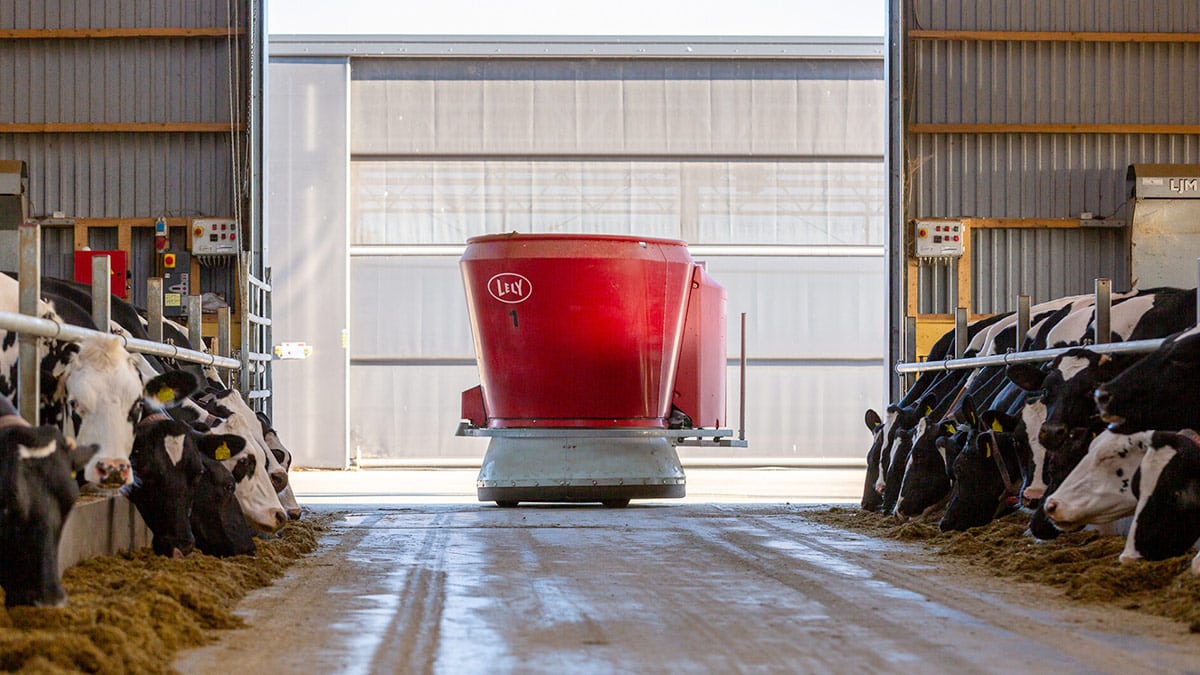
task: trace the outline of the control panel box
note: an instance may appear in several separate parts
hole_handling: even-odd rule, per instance
[[[166,252],[161,255],[163,288],[163,315],[169,317],[187,317],[186,299],[191,292],[191,259],[188,252]]]
[[[957,258],[962,256],[964,252],[965,229],[961,221],[947,220],[919,220],[914,222],[914,257],[921,258]]]
[[[236,255],[240,249],[240,238],[236,220],[229,218],[201,218],[192,220],[191,254],[198,256],[211,256]]]

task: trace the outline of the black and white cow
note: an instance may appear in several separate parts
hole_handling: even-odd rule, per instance
[[[292,460],[292,454],[282,443],[268,416],[260,412],[256,415],[259,420],[264,440],[273,455],[285,472],[290,471]],[[302,516],[302,510],[296,499],[290,481],[278,494],[282,505],[290,520],[299,520]]]
[[[1168,337],[1159,349],[1153,352],[1095,390],[1094,399],[1103,420],[1108,423],[1108,428],[1118,433],[1131,433],[1148,430],[1179,430],[1185,428],[1200,428],[1200,389],[1195,384],[1200,381],[1200,325]]]
[[[1200,436],[1189,430],[1184,432],[1154,432],[1133,484],[1138,497],[1135,513],[1120,560],[1124,564],[1143,559],[1160,560],[1184,554],[1193,548],[1200,537]],[[1191,562],[1191,572],[1200,577],[1200,554]]]
[[[39,606],[60,606],[67,602],[58,569],[58,548],[63,526],[79,495],[74,473],[80,470],[97,450],[96,446],[77,446],[63,437],[60,430],[51,425],[33,426],[19,416],[9,400],[0,396],[0,543],[0,586],[4,588],[6,606],[32,605]]]
[[[81,445],[96,445],[101,449],[89,461],[81,476],[81,481],[94,485],[119,486],[132,482],[128,459],[133,440],[133,427],[138,418],[143,382],[135,358],[113,337],[97,336],[75,344],[47,339],[44,355],[41,359],[43,410],[62,411],[56,420],[45,414],[43,421],[58,424],[67,438]],[[0,330],[0,394],[15,401],[18,350],[13,332]],[[19,283],[6,275],[0,275],[0,311],[18,312]],[[43,302],[39,308],[39,317],[64,322],[52,304]]]
[[[1064,531],[1075,531],[1087,525],[1113,523],[1134,513],[1137,503],[1133,487],[1134,477],[1146,452],[1152,432],[1140,432],[1129,435],[1117,434],[1106,429],[1090,443],[1087,453],[1056,490],[1045,500],[1044,511],[1055,526]]]

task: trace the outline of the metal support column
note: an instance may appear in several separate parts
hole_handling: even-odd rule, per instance
[[[102,332],[111,332],[111,264],[110,257],[106,255],[92,257],[91,295],[92,303],[92,318],[98,330]]]
[[[1024,341],[1028,335],[1031,325],[1031,300],[1029,295],[1022,294],[1018,296],[1017,323],[1016,350],[1021,351]]]
[[[1095,344],[1104,344],[1111,341],[1111,280],[1106,278],[1096,278],[1095,283]]]
[[[39,317],[41,245],[40,224],[27,221],[19,227],[19,313],[35,317]],[[39,346],[42,338],[21,332],[18,336],[19,379],[18,408],[21,416],[34,425],[39,424],[40,393],[40,369]]]
[[[149,277],[147,281],[147,330],[150,340],[157,342],[162,342],[163,330],[163,281],[161,277]]]

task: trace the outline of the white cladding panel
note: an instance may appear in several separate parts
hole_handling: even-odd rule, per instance
[[[683,239],[696,244],[883,245],[885,189],[880,161],[811,159],[786,161],[618,160],[539,160],[498,158],[493,160],[355,160],[351,165],[351,240],[353,245],[402,244],[462,244],[468,237],[513,231],[532,232],[620,233]]]
[[[352,62],[352,151],[355,155],[536,154],[602,155],[667,154],[882,156],[886,102],[878,60],[732,60],[430,59],[357,59]]]

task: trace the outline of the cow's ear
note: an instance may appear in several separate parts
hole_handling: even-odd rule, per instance
[[[963,415],[966,421],[973,426],[976,426],[978,421],[978,413],[972,397],[969,395],[965,395],[961,405]]]
[[[1013,364],[1006,367],[1006,376],[1019,387],[1030,392],[1038,391],[1042,389],[1047,372],[1029,364]]]
[[[210,434],[199,437],[197,445],[199,450],[205,455],[215,460],[222,461],[238,455],[245,449],[245,440],[238,436],[230,434]]]
[[[937,397],[931,394],[925,396],[920,403],[918,413],[922,416],[926,416],[933,413],[933,408],[937,402]]]
[[[198,384],[194,376],[184,371],[169,371],[150,380],[145,387],[145,396],[165,406],[176,406],[198,390]]]
[[[71,465],[71,471],[76,472],[81,471],[95,454],[99,451],[100,446],[96,444],[76,445],[74,441],[70,439],[66,439],[65,449],[67,450]]]
[[[873,432],[882,422],[880,416],[872,409],[868,409],[865,414],[865,422],[868,429]]]

